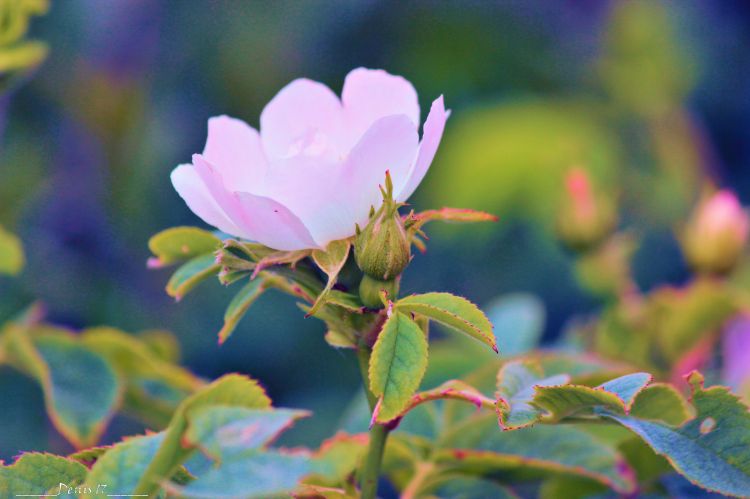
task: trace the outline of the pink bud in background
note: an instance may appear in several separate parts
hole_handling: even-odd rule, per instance
[[[737,262],[746,244],[750,227],[750,221],[735,194],[728,190],[720,190],[704,201],[698,206],[689,223],[685,233],[683,244],[688,261],[698,271],[723,274],[731,270]]]
[[[282,89],[265,107],[260,117],[260,132],[238,119],[222,116],[209,119],[207,142],[203,154],[194,154],[192,164],[179,165],[171,174],[173,185],[192,211],[207,223],[231,235],[258,242],[275,249],[290,250],[326,247],[329,242],[354,236],[356,225],[366,226],[371,206],[378,208],[383,201],[378,186],[384,183],[386,170],[390,171],[395,201],[404,202],[416,189],[424,177],[437,151],[448,115],[441,96],[433,102],[419,142],[420,110],[416,91],[406,79],[383,71],[360,68],[350,72],[345,80],[341,99],[323,84],[306,79],[295,80]]]
[[[601,243],[614,227],[616,220],[613,201],[605,198],[593,188],[588,172],[580,167],[573,167],[567,173],[565,179],[565,189],[559,216],[557,221],[558,235],[563,242],[574,249],[586,249]]]
[[[701,225],[707,236],[717,238],[727,235],[733,239],[742,243],[746,241],[748,233],[748,218],[735,194],[727,190],[721,190],[712,196],[699,211],[697,223]]]
[[[583,221],[593,218],[595,215],[596,203],[592,191],[589,179],[586,171],[580,168],[573,168],[568,173],[565,180],[567,194],[572,202],[572,206],[575,213],[578,218]]]

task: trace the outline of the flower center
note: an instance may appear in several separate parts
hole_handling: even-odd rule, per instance
[[[308,156],[321,156],[334,152],[330,141],[326,135],[319,130],[314,128],[309,128],[296,140],[290,145],[287,151],[286,157],[292,157],[301,155]]]

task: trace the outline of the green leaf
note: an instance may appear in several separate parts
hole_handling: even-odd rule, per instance
[[[329,294],[348,258],[351,244],[349,240],[332,241],[324,250],[314,250],[312,253],[312,258],[316,264],[328,277],[327,283],[323,291],[319,294],[308,315],[314,315],[317,310],[325,303]]]
[[[104,446],[92,447],[77,451],[67,456],[68,459],[76,461],[90,468],[98,459],[102,455],[110,449],[112,446]]]
[[[490,480],[477,477],[457,477],[453,476],[444,481],[433,493],[435,497],[443,499],[485,499],[489,498],[498,499],[517,499],[521,496],[516,495],[513,491]]]
[[[183,437],[183,445],[200,449],[215,460],[214,465],[184,488],[167,487],[187,497],[264,497],[289,491],[294,488],[302,477],[311,471],[309,457],[300,453],[289,455],[278,452],[266,452],[262,449],[282,431],[287,428],[298,418],[307,416],[308,412],[283,409],[257,409],[219,405],[196,407],[190,414],[188,428]]]
[[[112,447],[99,457],[91,469],[87,478],[87,484],[107,484],[107,494],[135,494],[137,485],[153,459],[157,451],[164,440],[166,434],[162,433],[128,438]],[[94,499],[97,496],[90,496]]]
[[[495,336],[503,339],[503,353],[507,356],[519,355],[535,348],[539,342],[545,325],[545,311],[543,303],[534,295],[518,293],[498,297],[485,307],[488,316],[494,327]]]
[[[639,483],[644,491],[648,485],[662,478],[665,474],[674,473],[673,468],[665,458],[656,454],[643,440],[636,436],[631,434],[629,438],[618,444],[618,449],[625,457],[636,473],[638,483]]]
[[[332,486],[344,485],[348,478],[352,476],[358,465],[367,447],[368,438],[366,434],[350,435],[342,432],[323,442],[313,457],[314,474],[306,478],[305,482],[319,485]]]
[[[149,248],[156,257],[149,259],[149,267],[161,267],[188,260],[201,255],[212,253],[220,247],[222,241],[210,232],[194,227],[173,227],[160,232],[151,237],[148,243]]]
[[[620,377],[593,388],[580,385],[572,385],[537,387],[535,396],[532,403],[549,414],[544,418],[549,421],[558,421],[563,418],[574,416],[591,416],[597,408],[606,408],[617,413],[625,414],[629,412],[637,394],[644,389],[651,379],[651,375],[644,373],[635,373]]]
[[[147,329],[136,334],[137,340],[144,345],[155,354],[158,358],[171,363],[177,363],[180,359],[180,345],[174,333],[166,330],[156,329]]]
[[[395,309],[399,311],[420,314],[456,330],[464,333],[486,344],[497,352],[496,340],[492,330],[492,325],[489,320],[478,307],[466,299],[449,293],[437,292],[418,295],[412,295],[401,299],[394,304]]]
[[[214,457],[218,458],[229,449],[256,449],[264,446],[293,424],[295,420],[310,415],[305,411],[282,409],[252,409],[244,407],[214,405],[206,407],[200,407],[194,410],[190,418],[189,426],[183,437],[186,442],[200,448],[206,453]]]
[[[394,311],[384,324],[373,349],[369,367],[370,389],[379,400],[373,415],[375,422],[386,422],[397,416],[408,404],[411,397],[418,388],[427,366],[428,346],[424,333],[418,325],[403,313]]]
[[[97,442],[106,424],[113,414],[120,402],[122,387],[110,363],[100,356],[71,338],[58,335],[46,335],[35,338],[35,346],[46,365],[47,375],[42,381],[48,410],[53,421],[62,434],[78,448],[87,447]]]
[[[166,425],[180,402],[187,396],[202,387],[204,383],[189,371],[171,363],[155,352],[153,346],[143,342],[137,337],[110,327],[98,327],[85,330],[81,333],[80,339],[83,344],[109,360],[125,384],[125,393],[123,409],[146,422],[153,427],[162,428]]]
[[[14,275],[20,272],[24,265],[25,259],[21,240],[16,236],[0,227],[0,274],[5,274]]]
[[[42,387],[46,409],[56,429],[78,449],[95,444],[120,402],[122,388],[113,368],[108,361],[83,345],[67,331],[43,325],[30,328],[14,325],[7,327],[5,339],[8,359],[12,365],[36,379]]]
[[[142,475],[135,492],[139,494],[150,494],[157,490],[160,483],[167,477],[172,476],[179,466],[188,456],[193,449],[182,447],[183,436],[188,427],[190,419],[198,409],[214,405],[226,405],[250,408],[269,408],[271,403],[264,391],[254,380],[240,375],[225,375],[191,396],[182,402],[175,413],[165,434],[164,439],[156,454]]]
[[[24,453],[13,465],[3,466],[0,461],[0,497],[9,499],[25,495],[34,495],[39,496],[48,494],[65,496],[68,492],[68,487],[74,488],[85,480],[87,472],[86,467],[79,463],[65,458],[49,454],[35,453]]]
[[[329,291],[325,300],[327,304],[334,305],[342,308],[348,311],[361,314],[363,311],[364,307],[359,297],[352,294],[333,289]]]
[[[532,360],[518,360],[505,363],[498,373],[497,381],[498,397],[497,409],[501,428],[508,430],[522,428],[536,423],[542,415],[542,411],[532,404],[537,387],[563,385],[569,382],[570,376],[562,374],[549,377],[545,377],[542,369],[539,363]]]
[[[166,288],[167,293],[179,301],[198,284],[212,275],[218,273],[220,266],[215,261],[215,257],[211,253],[200,256],[197,256],[181,266],[177,270],[171,277],[168,282]]]
[[[239,322],[254,302],[266,289],[264,278],[257,278],[248,282],[235,296],[230,302],[224,314],[224,324],[218,335],[220,345],[224,343],[234,330]]]
[[[308,459],[305,455],[293,455],[290,460],[280,460],[292,467],[288,470],[277,468],[275,459],[282,454],[264,452],[263,448],[296,419],[308,415],[305,411],[270,409],[266,397],[248,380],[235,376],[210,390],[206,390],[193,399],[193,405],[184,404],[182,409],[186,427],[178,441],[178,450],[186,458],[198,449],[215,461],[193,477],[178,465],[168,472],[147,492],[138,492],[139,483],[159,459],[169,439],[173,438],[173,426],[161,433],[126,439],[105,452],[92,468],[89,480],[108,484],[112,494],[156,494],[163,487],[184,497],[249,497],[265,482],[267,489],[260,488],[258,493],[277,492],[270,489],[281,481],[293,479],[292,488],[302,476],[310,471]],[[234,403],[264,406],[256,409],[240,405],[225,405]],[[214,495],[208,496],[209,487],[214,487]],[[301,469],[300,475],[296,475],[296,469]]]
[[[545,481],[540,488],[538,496],[542,499],[608,499],[609,497],[607,488],[599,482],[584,478],[572,476],[557,476]]]
[[[691,416],[691,408],[685,399],[676,388],[671,385],[663,383],[653,383],[638,393],[634,401],[630,410],[630,415],[640,419],[648,419],[661,421],[674,426],[680,425],[687,421]]]
[[[587,477],[606,485],[623,494],[632,493],[635,489],[632,472],[622,456],[614,449],[582,430],[570,425],[540,425],[507,432],[498,431],[494,417],[490,416],[473,419],[470,423],[455,427],[440,441],[443,448],[435,453],[436,463],[455,471],[463,471],[475,474],[502,473],[502,477],[512,483],[516,481],[534,480],[554,474],[569,475]]]
[[[283,453],[279,451],[262,451],[247,449],[239,453],[223,458],[220,466],[211,469],[186,486],[180,487],[168,484],[167,489],[181,497],[196,499],[235,499],[239,497],[246,499],[269,499],[279,497],[289,497],[290,492],[297,488],[300,480],[312,470],[308,456],[299,454]]]
[[[695,484],[708,490],[732,496],[743,497],[750,495],[750,410],[725,387],[716,386],[704,390],[701,377],[693,373],[690,380],[694,386],[692,400],[697,412],[696,417],[681,426],[674,427],[661,422],[639,419],[632,415],[617,414],[611,411],[601,411],[602,415],[618,422],[633,431],[652,447],[655,452],[667,458],[674,468]]]

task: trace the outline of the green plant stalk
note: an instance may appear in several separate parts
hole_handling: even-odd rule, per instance
[[[368,447],[364,462],[360,472],[360,486],[362,499],[375,499],[377,495],[378,478],[379,478],[382,459],[389,430],[386,426],[375,423],[370,430],[370,435]],[[368,375],[371,352],[370,348],[364,345],[360,344],[357,353],[363,384],[371,412],[374,408],[377,400],[369,388]]]

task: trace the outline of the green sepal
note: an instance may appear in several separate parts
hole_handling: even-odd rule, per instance
[[[147,261],[151,268],[159,268],[191,259],[195,257],[211,253],[217,250],[221,244],[221,240],[210,232],[194,227],[183,226],[170,228],[162,231],[151,237],[148,242],[149,249],[155,255]]]
[[[313,260],[320,269],[327,275],[328,279],[325,287],[317,297],[308,315],[314,315],[317,310],[327,301],[329,294],[337,280],[339,274],[343,268],[348,258],[350,251],[351,243],[348,239],[331,242],[324,250],[314,250],[311,255]]]
[[[266,284],[264,278],[260,277],[246,283],[244,287],[240,290],[230,302],[224,314],[224,324],[218,334],[218,340],[220,345],[224,343],[233,332],[250,307],[266,289]]]
[[[197,285],[219,271],[220,265],[215,262],[214,254],[210,253],[195,257],[179,267],[169,280],[166,287],[167,294],[179,301]]]

